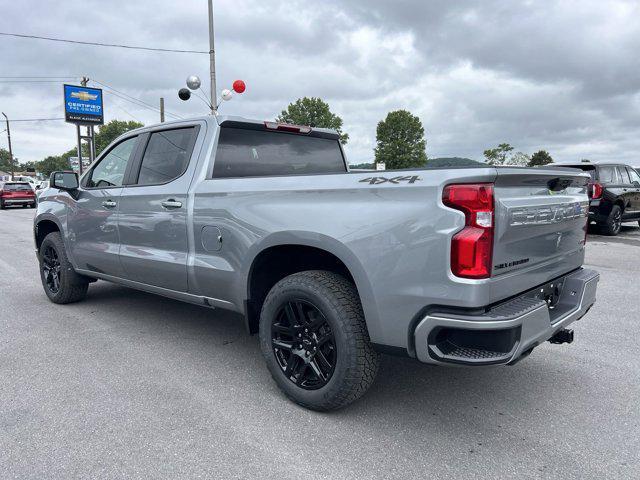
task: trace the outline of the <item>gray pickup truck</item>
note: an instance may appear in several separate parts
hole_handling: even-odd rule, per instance
[[[588,204],[586,173],[545,169],[474,167],[350,173],[336,131],[221,116],[211,116],[147,127],[126,133],[109,146],[80,179],[73,172],[53,172],[49,188],[41,194],[34,222],[35,241],[44,290],[51,301],[62,304],[85,299],[90,282],[103,280],[207,307],[229,309],[243,314],[248,333],[259,333],[259,343],[268,368],[276,383],[290,399],[310,409],[327,410],[341,407],[360,397],[375,380],[379,352],[406,355],[428,364],[477,366],[514,364],[543,342],[562,343],[574,339],[568,325],[584,316],[595,301],[598,273],[583,268]]]

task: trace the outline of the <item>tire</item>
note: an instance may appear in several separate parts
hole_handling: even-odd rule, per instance
[[[36,208],[36,203],[33,203],[29,204],[29,207],[32,208]]]
[[[614,205],[605,223],[601,225],[602,232],[606,235],[611,236],[616,236],[620,232],[622,220],[622,208],[618,205]]]
[[[0,210],[4,210],[6,208],[5,205],[4,201],[2,200],[0,200]]]
[[[355,286],[340,275],[325,271],[305,271],[288,276],[277,283],[268,294],[262,308],[260,318],[260,345],[268,368],[277,385],[290,400],[306,408],[318,411],[334,410],[346,406],[359,398],[369,389],[377,374],[379,359],[370,342],[362,308]]]
[[[59,232],[52,232],[46,236],[41,245],[38,253],[38,257],[40,266],[40,274],[43,287],[46,294],[53,303],[62,304],[77,302],[85,298],[88,290],[89,279],[76,273],[68,259],[61,236]]]

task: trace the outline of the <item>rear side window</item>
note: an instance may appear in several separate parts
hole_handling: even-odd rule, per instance
[[[617,176],[615,166],[601,166],[598,173],[599,181],[603,183],[619,183],[619,180]]]
[[[213,178],[261,176],[276,176],[338,173],[347,172],[338,140],[286,133],[222,127],[215,159]]]
[[[137,185],[146,185],[163,184],[170,182],[183,174],[188,165],[195,141],[196,131],[195,127],[158,131],[151,134],[142,159]]]

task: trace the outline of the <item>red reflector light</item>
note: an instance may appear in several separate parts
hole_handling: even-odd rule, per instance
[[[465,227],[453,236],[451,247],[451,269],[454,275],[461,277],[478,279],[490,277],[491,273],[494,220],[493,184],[460,184],[446,186],[443,193],[443,202],[446,206],[461,211],[465,214]]]
[[[274,122],[265,121],[264,124],[267,129],[273,130],[284,131],[293,133],[308,134],[312,132],[312,128],[308,126],[303,126],[290,124],[286,124]]]

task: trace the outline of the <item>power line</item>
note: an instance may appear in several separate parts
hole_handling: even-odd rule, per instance
[[[154,111],[159,113],[160,109],[159,108],[146,102],[142,100],[125,93],[97,80],[92,79],[93,82],[99,85],[108,90],[108,94],[109,93],[117,97],[128,101],[137,105]],[[167,111],[165,111],[166,114],[175,118],[180,119],[181,117],[177,115]]]
[[[7,79],[15,79],[32,78],[55,79],[68,79],[81,77],[78,75],[24,75],[11,75],[7,76],[3,75],[0,75],[0,78]]]
[[[53,80],[38,80],[24,79],[20,80],[16,79],[9,80],[5,79],[0,79],[0,83],[21,83],[19,84],[28,83],[59,83],[64,80],[63,79]],[[68,79],[71,80],[75,78],[76,77],[72,77]]]
[[[57,118],[44,118],[24,119],[10,119],[11,124],[12,123],[17,122],[33,122],[52,121],[56,121],[65,120],[65,118],[64,117],[61,117]]]
[[[33,35],[19,34],[14,33],[0,32],[0,35],[13,37],[44,40],[67,43],[86,45],[108,47],[113,47],[129,49],[150,51],[178,53],[203,54],[209,54],[209,51],[186,50],[176,49],[159,48],[114,44],[95,42],[91,42],[74,40],[40,36]]]

